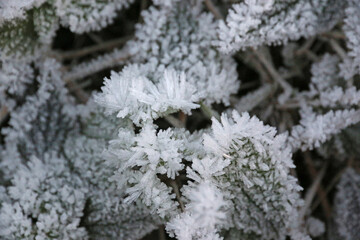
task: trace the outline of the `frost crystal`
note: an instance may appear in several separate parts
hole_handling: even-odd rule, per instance
[[[337,227],[338,232],[343,239],[347,240],[354,239],[358,239],[360,236],[360,175],[353,169],[349,168],[343,175],[337,187],[338,191],[335,198],[335,211],[336,215],[335,219]]]
[[[300,113],[301,117],[300,124],[292,127],[289,142],[292,146],[294,150],[301,148],[303,150],[317,148],[323,143],[328,140],[334,135],[339,133],[344,129],[359,122],[360,120],[360,112],[358,108],[360,101],[360,92],[353,84],[341,77],[339,66],[340,61],[338,57],[326,54],[322,58],[319,62],[313,64],[312,69],[312,77],[309,91],[305,91],[297,96],[302,105]],[[333,108],[338,109],[334,111]]]
[[[239,85],[237,78],[236,68],[236,64],[229,56],[225,56],[218,52],[212,45],[212,41],[216,39],[216,23],[211,15],[206,13],[201,13],[201,8],[197,6],[192,6],[192,2],[186,0],[175,4],[170,8],[159,8],[152,7],[142,13],[145,23],[141,25],[137,25],[135,40],[129,43],[130,52],[134,55],[134,61],[139,62],[147,61],[151,62],[156,66],[154,70],[162,72],[166,68],[172,68],[178,71],[184,71],[189,82],[194,85],[206,103],[212,103],[212,102],[229,104],[229,95],[237,92]]]
[[[27,96],[23,105],[12,112],[8,128],[3,129],[6,141],[1,153],[1,183],[6,183],[7,187],[5,191],[1,191],[0,204],[0,237],[6,239],[84,239],[91,238],[112,239],[117,236],[123,239],[137,239],[156,228],[159,220],[149,214],[149,210],[141,203],[124,205],[124,191],[119,191],[114,183],[109,181],[113,171],[105,165],[101,156],[103,150],[107,148],[107,141],[115,137],[117,129],[128,125],[127,121],[119,123],[103,113],[103,109],[86,106],[76,106],[64,87],[62,80],[55,61],[49,60],[40,64],[39,68],[41,73],[38,77],[39,87],[34,95]],[[97,130],[100,126],[102,131]]]
[[[285,139],[283,135],[275,136],[275,129],[264,125],[256,117],[250,118],[246,112],[240,115],[235,110],[231,119],[225,115],[221,116],[221,123],[213,118],[212,133],[204,135],[204,147],[210,155],[203,159],[194,159],[192,167],[188,169],[188,176],[196,182],[210,182],[220,190],[225,200],[231,203],[226,208],[230,215],[230,225],[247,235],[253,234],[260,239],[284,239],[287,234],[286,229],[296,220],[296,207],[301,204],[298,193],[301,188],[296,184],[296,180],[288,174],[289,168],[293,167],[290,150],[283,148]]]
[[[169,129],[165,131],[161,130],[157,132],[153,124],[146,124],[138,135],[126,129],[120,129],[118,138],[111,141],[109,149],[107,153],[110,164],[115,166],[118,169],[113,179],[117,181],[119,188],[127,187],[126,191],[129,195],[125,201],[132,202],[140,198],[143,202],[162,217],[172,215],[176,210],[177,202],[174,201],[174,194],[171,193],[171,189],[162,182],[160,176],[165,175],[170,179],[174,179],[184,167],[182,160],[182,154],[184,150],[184,139],[177,139],[178,135]]]
[[[108,0],[104,1],[100,0],[31,0],[21,1],[5,0],[0,3],[0,31],[2,34],[0,37],[0,59],[9,56],[24,57],[23,54],[26,54],[28,58],[33,59],[39,55],[39,51],[43,51],[48,48],[60,24],[66,27],[68,26],[72,32],[81,33],[102,29],[111,23],[116,16],[117,11],[128,6],[134,0]]]
[[[360,31],[359,27],[360,19],[359,15],[357,14],[360,10],[360,6],[358,1],[354,0],[347,0],[348,5],[345,10],[345,14],[346,18],[345,17],[343,29],[345,34],[348,39],[347,44],[349,51],[348,55],[349,59],[346,59],[343,65],[343,70],[344,74],[347,78],[351,78],[356,74],[360,74],[360,52],[359,48],[360,44]]]
[[[196,103],[199,99],[199,95],[196,91],[195,87],[190,83],[183,72],[179,74],[173,70],[166,70],[161,74],[154,74],[151,70],[155,66],[149,65],[131,65],[126,67],[119,73],[112,72],[110,79],[105,79],[105,85],[102,89],[103,93],[99,94],[96,99],[99,104],[107,108],[108,113],[117,113],[117,117],[122,118],[128,117],[137,125],[143,122],[149,121],[180,110],[190,114],[191,109],[200,107]]]
[[[359,163],[360,145],[360,0],[137,0],[0,0],[0,239],[10,240],[75,239],[133,240],[174,238],[181,240],[311,240],[310,236],[324,240],[359,239],[360,205]],[[333,194],[332,188],[338,180],[337,191]]]
[[[280,0],[247,0],[241,3],[234,4],[225,21],[220,22],[218,30],[220,40],[215,42],[223,52],[231,52],[249,47],[257,47],[266,44],[279,44],[286,43],[290,40],[296,40],[302,37],[308,37],[329,29],[333,27],[341,16],[345,1],[337,0],[290,0],[286,1]]]

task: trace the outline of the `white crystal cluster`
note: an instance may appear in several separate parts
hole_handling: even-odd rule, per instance
[[[145,1],[123,0],[0,0],[0,239],[110,239],[130,240],[141,239],[156,229],[152,234],[182,240],[264,240],[359,239],[360,205],[360,178],[358,165],[360,117],[360,2],[355,0],[202,0],[163,0]],[[63,48],[57,46],[67,35],[74,37],[74,43]],[[336,183],[338,187],[333,200],[331,189]],[[328,211],[318,211],[317,204]],[[302,167],[295,170],[295,163]]]

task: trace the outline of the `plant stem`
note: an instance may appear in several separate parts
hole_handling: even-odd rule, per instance
[[[215,17],[215,18],[219,19],[223,19],[224,18],[220,12],[217,8],[212,1],[213,0],[205,0],[205,4],[206,6],[209,10]]]
[[[185,209],[184,205],[181,200],[181,197],[179,189],[177,184],[175,180],[171,179],[170,180],[169,182],[173,189],[176,195],[177,200],[179,203],[180,207],[183,213],[185,210]]]
[[[112,49],[124,44],[126,42],[132,38],[132,36],[127,36],[125,37],[124,37],[108,41],[92,46],[86,47],[84,48],[71,51],[56,53],[55,57],[60,59],[63,60],[77,58],[100,51],[102,51]]]
[[[219,122],[220,118],[220,115],[209,106],[208,106],[202,102],[200,104],[200,108],[203,113],[210,119],[213,117],[215,117]]]

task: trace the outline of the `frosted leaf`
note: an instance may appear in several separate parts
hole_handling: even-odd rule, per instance
[[[184,73],[179,74],[172,70],[166,70],[160,75],[154,75],[151,71],[152,65],[131,65],[123,69],[120,73],[112,72],[110,79],[105,79],[105,85],[102,89],[102,93],[96,96],[96,101],[101,105],[105,107],[109,113],[117,113],[117,117],[122,118],[128,117],[137,125],[163,116],[180,110],[190,114],[191,109],[200,107],[196,102],[200,99],[194,87],[186,78]]]
[[[107,141],[116,136],[117,130],[121,127],[127,126],[127,121],[119,122],[115,116],[106,116],[101,107],[93,107],[91,101],[89,104],[91,112],[89,116],[84,119],[84,128],[81,135],[77,134],[68,137],[64,145],[64,155],[71,161],[72,167],[76,170],[83,180],[87,189],[87,201],[83,211],[88,214],[83,218],[82,222],[91,238],[102,239],[112,239],[116,238],[123,239],[139,239],[156,228],[159,223],[159,219],[150,215],[149,209],[140,202],[136,202],[131,204],[124,204],[125,192],[117,187],[115,182],[110,181],[114,169],[107,166],[102,156],[103,151],[108,147]]]
[[[291,131],[288,141],[294,151],[300,148],[304,151],[307,149],[312,149],[319,146],[334,135],[340,133],[340,131],[351,125],[358,123],[360,120],[360,110],[344,110],[330,111],[323,115],[314,113],[310,108],[306,109],[304,108],[301,113],[302,114],[302,118],[299,125],[294,126]]]
[[[297,40],[302,37],[309,37],[332,28],[340,19],[343,15],[343,11],[345,2],[338,0],[304,0],[306,1],[292,0],[287,1],[277,0],[266,1],[258,0],[249,0],[241,3],[234,4],[230,10],[225,22],[221,21],[218,28],[219,38],[215,43],[222,51],[227,53],[232,52],[249,47],[257,47],[265,44],[269,45],[286,43],[290,40]]]
[[[28,0],[20,1],[5,0],[0,3],[0,30],[2,34],[0,37],[0,45],[1,49],[0,54],[0,58],[11,58],[15,57],[23,59],[37,59],[44,51],[49,49],[56,31],[61,23],[64,27],[69,27],[72,32],[81,33],[102,29],[112,23],[119,10],[128,7],[134,0],[107,0],[105,1],[99,0]]]
[[[360,91],[354,86],[341,77],[339,67],[340,59],[336,56],[328,54],[325,54],[320,61],[313,64],[311,68],[312,76],[310,86],[310,90],[301,92],[297,97],[300,101],[306,101],[309,105],[314,106],[320,106],[324,108],[345,107],[350,107],[358,105],[360,102]]]
[[[358,0],[347,0],[347,7],[345,10],[345,18],[343,28],[343,30],[347,38],[346,44],[349,50],[348,55],[348,59],[345,59],[344,63],[341,66],[343,74],[345,78],[349,79],[355,75],[360,73],[360,52],[359,48],[360,44],[360,28],[359,30],[360,18],[358,14],[357,14],[360,10],[360,6]]]
[[[10,59],[14,58],[25,59],[36,59],[41,53],[43,51],[49,48],[53,37],[59,25],[53,9],[51,5],[47,3],[45,3],[40,6],[36,6],[26,12],[26,17],[17,19],[0,24],[0,30],[2,34],[0,37],[0,47],[1,45],[0,56],[1,59]]]
[[[358,106],[360,102],[360,93],[355,84],[343,78],[340,72],[340,60],[336,55],[325,54],[320,60],[312,65],[311,69],[312,77],[308,91],[300,92],[295,98],[301,104],[300,113],[301,118],[299,124],[292,127],[288,142],[292,147],[294,152],[300,148],[304,150],[323,147],[320,151],[326,156],[324,143],[333,137],[337,138],[334,143],[332,149],[337,148],[341,155],[341,150],[345,144],[341,142],[340,138],[336,137],[341,131],[360,121]]]
[[[216,233],[216,229],[202,228],[198,227],[198,222],[195,221],[196,219],[188,213],[181,213],[183,214],[177,216],[170,221],[168,223],[166,226],[166,230],[169,232],[171,237],[175,237],[175,235],[177,239],[188,240],[194,240],[192,239],[203,240],[209,239],[216,240],[220,240],[224,238],[220,237],[218,233]]]
[[[25,18],[25,11],[35,6],[36,7],[40,6],[40,5],[46,1],[47,0],[5,0],[0,2],[0,26],[3,22],[17,18]]]
[[[219,188],[223,195],[225,200],[232,202],[228,206],[231,221],[230,225],[249,236],[253,235],[263,239],[284,239],[288,233],[285,229],[296,225],[297,217],[296,209],[301,203],[297,192],[302,189],[297,184],[295,179],[289,174],[289,168],[294,166],[292,162],[290,149],[284,148],[285,136],[281,135],[275,136],[276,132],[274,128],[265,125],[255,117],[251,117],[246,113],[239,115],[235,110],[231,119],[222,114],[221,123],[213,118],[212,133],[204,136],[204,146],[208,154],[213,154],[211,158],[195,160],[188,170],[188,177],[196,182],[205,181],[210,181]]]
[[[28,87],[33,81],[34,75],[34,71],[30,64],[26,62],[22,61],[10,60],[4,60],[1,67],[0,72],[0,105],[6,105],[10,109],[14,107],[16,99],[24,95],[24,93]]]
[[[162,182],[159,176],[165,176],[169,179],[174,179],[184,167],[182,160],[184,154],[186,143],[186,139],[182,139],[181,136],[187,136],[182,134],[176,133],[170,129],[156,131],[153,124],[146,124],[142,129],[140,133],[135,135],[132,130],[126,129],[120,129],[118,137],[110,142],[110,146],[106,153],[106,161],[117,170],[112,178],[117,184],[119,188],[126,188],[125,192],[128,194],[125,201],[130,203],[139,199],[146,205],[150,207],[150,209],[161,217],[170,216],[177,212],[177,202],[174,201],[174,195],[169,187]]]
[[[153,70],[162,73],[163,69],[170,68],[180,72],[184,71],[189,82],[196,87],[197,91],[201,94],[202,100],[209,104],[214,102],[218,103],[222,102],[227,105],[229,104],[229,96],[237,92],[239,85],[237,78],[236,65],[233,59],[229,56],[225,56],[219,53],[212,45],[212,41],[216,39],[216,23],[212,15],[207,13],[202,13],[200,4],[196,4],[191,1],[185,0],[172,3],[172,7],[165,7],[159,8],[151,7],[147,10],[142,12],[144,23],[136,27],[135,39],[129,42],[128,46],[135,62],[151,62],[156,66]]]
[[[185,207],[191,212],[193,217],[200,227],[208,228],[212,229],[226,219],[226,214],[223,210],[226,203],[223,198],[221,191],[214,186],[205,182],[200,184],[191,191],[187,193],[189,199],[189,203]]]
[[[86,119],[82,119],[83,129],[75,128],[67,132],[63,137],[63,132],[58,130],[53,135],[59,137],[58,141],[53,142],[51,148],[42,149],[42,161],[36,159],[27,161],[28,168],[24,163],[18,163],[17,170],[12,176],[12,185],[6,189],[10,198],[6,199],[0,214],[3,221],[0,225],[0,236],[6,238],[45,239],[49,236],[64,239],[83,239],[88,237],[92,238],[111,239],[116,237],[122,239],[138,239],[156,228],[159,223],[159,219],[150,215],[149,211],[142,203],[124,204],[124,191],[118,189],[115,183],[109,180],[114,171],[103,162],[102,153],[107,146],[107,140],[113,136],[107,134],[116,132],[120,126],[126,126],[126,122],[112,121],[106,116],[101,108],[93,108],[90,102],[88,106],[90,113],[86,114]],[[71,209],[63,209],[67,204],[76,205],[76,215],[72,215]],[[35,122],[37,128],[46,127],[46,122]],[[93,129],[98,126],[101,121],[102,131],[93,132]],[[45,140],[38,138],[34,144],[43,145]],[[30,148],[28,156],[35,153]],[[45,108],[42,113],[50,111],[50,109]],[[32,224],[34,217],[37,225]],[[52,132],[43,132],[44,136]],[[44,198],[45,203],[40,205]],[[65,104],[60,101],[58,105]],[[47,208],[55,210],[46,211]],[[81,201],[76,200],[81,196]],[[29,108],[30,112],[35,110]],[[22,216],[18,214],[25,212]]]
[[[27,97],[24,104],[12,112],[9,123],[10,127],[2,129],[6,142],[4,151],[0,153],[3,159],[0,164],[6,178],[11,176],[19,163],[28,161],[30,156],[34,155],[42,159],[45,153],[49,151],[58,151],[67,133],[76,129],[76,125],[75,120],[77,115],[73,106],[74,100],[66,94],[68,94],[61,77],[59,70],[59,65],[53,60],[48,60],[40,64],[39,68],[41,73],[38,77],[39,88],[35,94]]]
[[[135,0],[108,0],[104,1],[98,0],[56,0],[54,4],[56,11],[57,16],[61,19],[61,23],[65,26],[69,26],[70,30],[73,32],[81,34],[82,33],[101,29],[112,23],[117,14],[120,9],[126,8]]]
[[[355,239],[359,239],[360,235],[360,175],[353,169],[349,168],[344,172],[338,185],[334,203],[335,207],[335,220],[338,232],[342,239],[346,240]]]
[[[14,239],[18,238],[25,239],[45,239],[49,237],[56,237],[64,239],[78,239],[86,238],[86,232],[84,228],[79,226],[80,220],[83,214],[82,210],[85,203],[85,196],[86,190],[81,188],[81,181],[74,176],[70,176],[66,171],[63,159],[57,159],[55,156],[47,155],[46,158],[51,157],[52,165],[45,164],[35,157],[27,165],[20,165],[18,171],[12,180],[13,186],[8,188],[8,193],[13,203],[4,203],[0,211],[0,219],[2,219],[0,226],[0,235],[8,239]],[[44,161],[49,163],[49,159]]]

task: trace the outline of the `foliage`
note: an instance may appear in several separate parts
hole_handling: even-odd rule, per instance
[[[358,239],[360,211],[359,158],[360,80],[360,3],[355,0],[202,0],[156,0],[152,1],[132,0],[5,0],[0,5],[0,239],[149,239],[158,234],[160,239],[173,238],[184,240],[232,239],[261,240]]]

